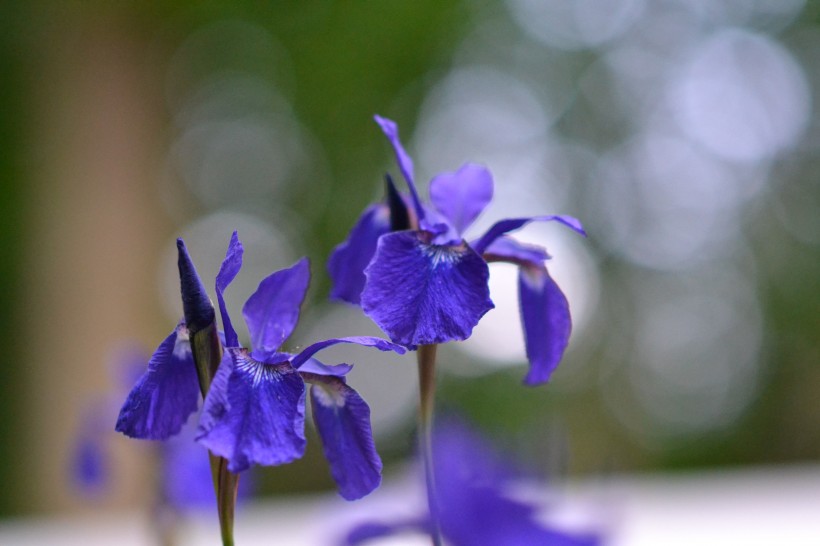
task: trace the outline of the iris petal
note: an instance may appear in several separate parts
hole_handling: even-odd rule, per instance
[[[568,344],[571,331],[571,320],[568,302],[563,293],[543,265],[522,267],[519,271],[519,291],[521,315],[524,331],[527,356],[531,366],[525,380],[525,384],[534,385],[549,381],[551,375],[558,365]]]
[[[351,337],[335,338],[314,343],[304,349],[291,360],[291,364],[295,369],[300,369],[303,364],[316,353],[325,348],[336,344],[345,343],[350,343],[365,346],[371,346],[383,351],[393,351],[403,355],[406,351],[405,348],[378,337],[364,336],[349,336]]]
[[[494,306],[489,297],[488,282],[489,272],[486,262],[466,245],[461,248],[426,244],[415,232],[397,232],[381,236],[376,254],[365,272],[367,280],[362,296],[362,308],[388,335],[394,342],[406,345],[432,344],[468,338],[481,317]]]
[[[381,235],[390,232],[391,224],[390,208],[383,204],[376,204],[367,208],[349,234],[348,239],[340,244],[335,248],[328,261],[328,270],[333,282],[333,286],[330,293],[332,299],[341,300],[356,305],[360,304],[360,296],[365,283],[364,270],[369,263],[376,249],[378,239]]]
[[[522,243],[510,237],[505,236],[501,236],[491,243],[483,252],[483,256],[488,262],[497,261],[503,261],[521,265],[531,264],[538,265],[551,257],[546,250],[539,246]]]
[[[223,295],[224,291],[237,275],[242,265],[242,260],[244,249],[238,238],[238,233],[234,231],[231,238],[226,254],[216,278],[216,292],[223,323],[223,328],[225,336],[225,342],[227,347],[239,347],[238,338],[227,311]]]
[[[181,292],[185,321],[190,332],[196,332],[208,326],[214,322],[215,316],[214,309],[186,247],[184,242],[181,238],[177,240],[178,256],[178,267],[180,276]]]
[[[429,189],[431,201],[438,211],[448,219],[459,235],[463,234],[468,227],[492,200],[493,192],[493,181],[490,172],[482,166],[475,164],[467,163],[454,173],[443,173],[438,175],[431,180]]]
[[[534,217],[507,219],[499,221],[489,228],[487,232],[478,240],[472,246],[477,253],[483,254],[488,246],[499,237],[507,233],[518,229],[533,221],[556,221],[569,227],[580,234],[586,237],[586,233],[580,221],[571,216],[563,215],[548,215]]]
[[[366,495],[375,489],[381,482],[382,462],[375,448],[370,421],[370,409],[364,400],[340,378],[331,376],[302,373],[303,379],[311,383],[310,395],[314,422],[322,440],[325,456],[329,463],[332,475],[338,486],[341,496],[348,500],[355,500]]]
[[[120,411],[115,429],[130,437],[144,439],[163,440],[177,433],[188,418],[197,408],[199,391],[197,375],[189,342],[187,329],[181,324],[161,343],[150,359],[147,370],[129,394]]]
[[[304,257],[291,267],[273,273],[261,281],[257,289],[246,302],[242,311],[249,331],[252,347],[257,350],[277,349],[292,332],[298,322],[300,308],[310,281],[309,261]]]
[[[392,120],[375,115],[374,119],[380,127],[392,146],[394,150],[399,168],[406,180],[411,193],[414,206],[419,222],[423,221],[424,217],[424,212],[421,203],[414,181],[414,169],[412,160],[405,150],[399,137],[397,124]]]
[[[230,357],[223,360],[213,381],[204,405],[199,427],[198,441],[216,454],[229,459],[228,469],[236,474],[247,469],[253,464],[276,465],[288,463],[303,455],[306,442],[304,434],[304,383],[296,371],[286,362],[278,364],[266,364],[250,358],[245,350],[233,349],[226,352]]]

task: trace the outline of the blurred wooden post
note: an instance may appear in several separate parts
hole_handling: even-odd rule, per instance
[[[34,75],[32,105],[36,125],[30,133],[30,161],[34,183],[31,189],[30,229],[25,233],[27,250],[25,362],[13,363],[25,367],[27,375],[25,426],[28,435],[21,439],[20,472],[27,476],[26,509],[51,511],[83,506],[71,488],[70,458],[81,414],[94,397],[110,392],[115,383],[114,350],[125,341],[158,341],[174,324],[161,322],[156,293],[156,254],[166,230],[167,217],[159,211],[157,179],[164,153],[161,72],[151,61],[148,41],[156,36],[134,29],[127,14],[82,13],[82,4],[70,4],[44,16],[38,46],[41,59]],[[132,442],[114,436],[115,413],[110,416],[113,440],[111,444],[114,496],[105,496],[105,507],[131,505],[146,496],[145,466]]]

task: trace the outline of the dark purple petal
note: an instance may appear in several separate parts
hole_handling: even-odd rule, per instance
[[[488,281],[489,271],[486,262],[468,246],[454,247],[425,244],[415,232],[396,232],[381,237],[374,259],[365,271],[368,280],[362,295],[362,308],[393,341],[405,345],[433,344],[468,338],[481,317],[494,306],[489,297]]]
[[[180,237],[177,241],[178,255],[178,267],[180,276],[181,292],[185,321],[190,332],[194,333],[212,324],[216,318],[213,306],[202,282],[191,259],[183,240]]]
[[[229,460],[228,469],[235,473],[242,472],[254,464],[271,466],[288,463],[302,456],[305,448],[304,423],[304,384],[300,376],[288,363],[268,364],[254,360],[243,349],[231,349],[219,368],[206,398],[199,424],[197,441],[216,454]]]
[[[534,385],[549,381],[551,375],[558,365],[568,344],[571,330],[571,320],[568,302],[562,291],[550,276],[544,265],[520,267],[519,272],[519,291],[521,315],[524,330],[527,356],[531,366],[525,380],[525,384]]]
[[[352,337],[335,338],[311,344],[291,359],[291,364],[294,368],[298,369],[310,358],[316,353],[325,348],[340,343],[351,343],[366,346],[374,347],[383,351],[393,351],[403,355],[406,351],[405,347],[390,342],[381,338],[368,336],[350,336]]]
[[[130,437],[144,439],[163,440],[177,433],[188,418],[197,408],[199,385],[187,331],[181,324],[159,346],[149,361],[148,369],[129,394],[120,411],[115,429]]]
[[[367,208],[351,231],[347,239],[335,248],[328,261],[328,270],[333,283],[330,295],[332,299],[345,301],[359,306],[361,293],[365,283],[364,270],[374,255],[379,237],[391,231],[391,216],[389,207],[384,204],[375,204]]]
[[[501,236],[491,243],[483,252],[483,258],[489,262],[502,261],[522,265],[528,264],[539,265],[551,257],[544,248],[534,245],[527,244],[519,242],[512,238],[507,236]]]
[[[303,378],[311,384],[310,394],[314,422],[322,440],[325,456],[330,465],[331,473],[338,486],[341,496],[348,500],[355,500],[366,495],[375,489],[381,482],[382,462],[375,448],[370,422],[370,409],[358,393],[337,377],[299,372]]]
[[[463,234],[468,227],[491,201],[493,193],[493,181],[490,172],[482,166],[471,163],[467,163],[454,173],[443,173],[438,175],[431,180],[429,189],[431,201],[439,212],[443,214],[459,234]]]
[[[285,339],[290,336],[298,321],[300,308],[310,281],[309,261],[303,257],[290,268],[275,272],[261,281],[257,289],[246,302],[242,311],[249,330],[251,345],[255,349],[278,349]]]
[[[406,152],[399,137],[397,124],[392,120],[375,115],[374,119],[378,124],[394,149],[398,165],[409,187],[417,217],[420,222],[424,219],[424,213],[418,193],[414,183],[413,161]]]
[[[571,216],[563,215],[549,215],[533,217],[508,219],[497,222],[477,241],[472,246],[478,254],[483,254],[489,245],[499,237],[507,233],[518,229],[533,221],[556,221],[569,227],[580,234],[586,237],[586,234],[579,220]]]
[[[222,318],[226,347],[239,347],[238,337],[233,327],[224,302],[224,291],[233,280],[241,268],[244,249],[242,243],[239,241],[237,232],[233,231],[226,254],[216,278],[216,292],[220,311]]]

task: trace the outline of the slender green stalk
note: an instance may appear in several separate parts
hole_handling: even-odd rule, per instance
[[[419,444],[423,463],[427,493],[428,507],[430,513],[431,531],[432,546],[441,546],[442,542],[435,482],[435,475],[433,463],[432,430],[435,402],[435,372],[437,344],[419,346],[417,352],[420,394],[419,417]]]
[[[229,472],[226,459],[209,452],[209,457],[213,481],[216,495],[221,535],[223,546],[234,546],[233,529],[239,475]],[[205,397],[222,358],[222,349],[214,322],[204,328],[190,334],[191,345],[203,398]]]

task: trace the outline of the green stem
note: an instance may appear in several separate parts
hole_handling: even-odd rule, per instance
[[[433,463],[432,428],[435,404],[435,372],[437,344],[419,346],[417,352],[420,394],[419,419],[419,442],[423,463],[427,493],[428,507],[430,513],[431,531],[432,546],[441,546],[442,542],[435,484],[435,475]]]
[[[239,476],[228,471],[226,459],[209,452],[209,457],[213,482],[216,494],[221,536],[223,546],[234,546],[233,529],[235,514],[235,507]],[[214,322],[206,327],[190,334],[191,345],[203,399],[205,398],[222,359],[222,349]]]

